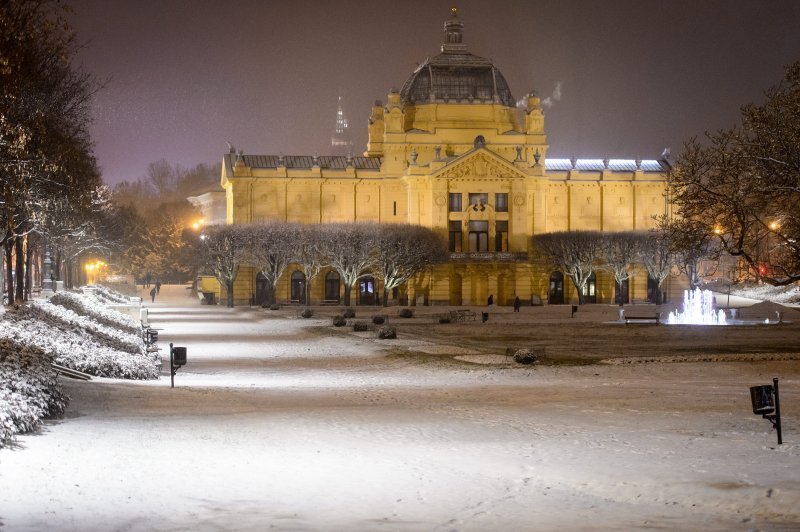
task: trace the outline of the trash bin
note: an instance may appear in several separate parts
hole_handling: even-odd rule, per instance
[[[757,415],[765,415],[770,414],[775,411],[774,391],[772,385],[764,385],[758,386],[750,387],[751,401],[752,401],[753,413]]]

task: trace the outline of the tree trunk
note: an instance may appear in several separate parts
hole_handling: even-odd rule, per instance
[[[388,307],[388,291],[385,285],[384,284],[383,290],[383,294],[382,301],[383,307]]]
[[[234,308],[234,281],[226,281],[227,299],[227,308]]]
[[[5,244],[5,261],[6,267],[5,271],[7,282],[6,291],[7,289],[7,301],[9,305],[13,303],[14,286],[13,267],[13,239],[8,239]]]
[[[17,237],[15,240],[15,251],[16,273],[16,277],[17,281],[15,289],[15,295],[14,299],[15,303],[22,303],[24,300],[24,280],[25,274],[23,241],[22,237]]]
[[[267,294],[267,302],[268,306],[276,303],[277,284],[278,280],[276,279],[274,283],[268,285]]]
[[[24,288],[25,300],[30,300],[32,292],[32,277],[33,269],[32,265],[33,249],[31,238],[28,236],[25,254],[25,286]]]
[[[351,298],[351,292],[352,286],[350,285],[345,283],[344,288],[344,304],[349,307],[351,303],[350,304]]]

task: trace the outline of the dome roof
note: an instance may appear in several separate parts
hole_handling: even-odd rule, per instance
[[[453,9],[453,17],[445,22],[445,41],[442,45],[442,53],[428,59],[414,71],[402,87],[400,93],[402,105],[442,102],[497,103],[510,107],[515,107],[515,102],[507,83],[503,76],[490,60],[476,56],[466,51],[466,46],[462,43],[463,31],[463,24],[457,17]]]

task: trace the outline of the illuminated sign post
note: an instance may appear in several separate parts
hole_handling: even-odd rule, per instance
[[[782,444],[782,438],[779,397],[778,378],[773,378],[773,385],[767,385],[750,387],[750,391],[753,413],[762,417],[770,421],[777,432],[777,436],[778,444]]]

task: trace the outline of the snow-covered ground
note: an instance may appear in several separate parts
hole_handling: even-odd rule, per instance
[[[0,520],[8,530],[546,530],[556,529],[787,530],[800,528],[800,369],[797,324],[717,330],[710,346],[695,347],[704,330],[612,324],[616,307],[582,307],[573,320],[564,308],[523,308],[520,314],[497,308],[487,324],[428,326],[424,316],[405,321],[390,315],[399,340],[379,341],[368,334],[329,327],[327,318],[298,319],[294,311],[199,306],[183,287],[165,286],[150,309],[152,325],[161,328],[161,347],[171,342],[188,348],[189,364],[177,373],[174,390],[165,371],[159,381],[96,380],[63,382],[71,402],[64,419],[47,423],[40,434],[19,437],[17,448],[0,450]],[[596,358],[706,354],[730,335],[740,352],[726,344],[716,362],[516,366],[504,363],[495,344],[513,333],[534,343],[537,335],[562,334],[563,343],[603,350]],[[751,414],[748,386],[771,383],[773,376],[780,377],[784,445],[778,445],[768,422]],[[498,364],[471,364],[452,357],[463,356]],[[360,319],[381,309],[358,309]],[[557,355],[564,353],[554,340],[548,339]],[[753,306],[752,315],[773,310]],[[755,362],[738,362],[755,353]],[[602,346],[590,343],[602,334]]]

